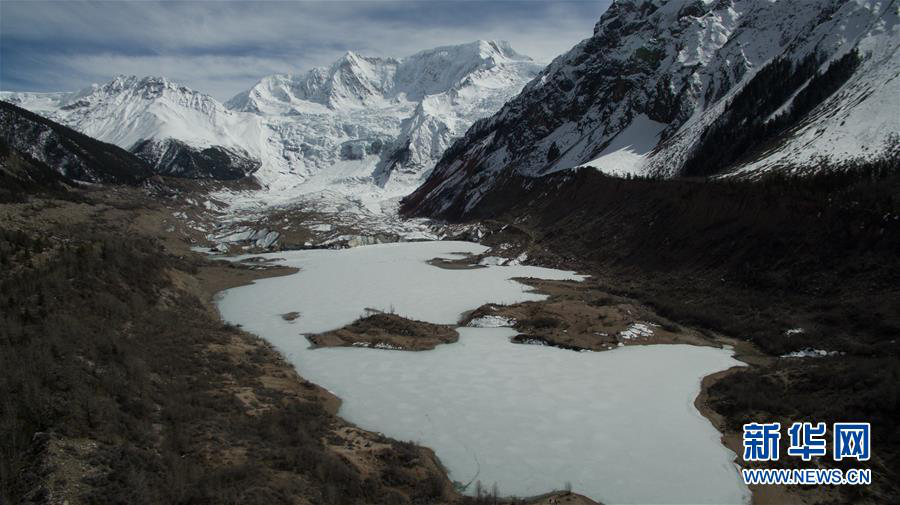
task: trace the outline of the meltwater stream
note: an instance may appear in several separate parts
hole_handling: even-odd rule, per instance
[[[569,481],[573,490],[605,503],[747,503],[750,497],[732,461],[735,456],[720,443],[718,431],[692,406],[703,376],[740,364],[727,350],[683,345],[633,346],[600,353],[580,353],[548,347],[513,344],[507,339],[516,333],[509,328],[460,328],[460,342],[421,352],[352,348],[309,349],[304,333],[320,332],[343,326],[363,314],[366,308],[393,310],[403,316],[438,323],[454,324],[462,313],[486,303],[510,303],[543,298],[509,278],[581,279],[571,272],[524,266],[492,267],[467,270],[446,270],[425,263],[432,258],[485,251],[482,245],[464,242],[422,242],[379,245],[340,250],[293,251],[265,255],[301,269],[298,274],[266,279],[224,292],[217,302],[223,318],[267,339],[281,350],[305,378],[331,390],[344,401],[339,415],[363,428],[432,448],[457,482],[481,481],[487,488],[496,482],[501,494],[527,496],[562,488]],[[298,311],[301,317],[289,323],[280,315]]]

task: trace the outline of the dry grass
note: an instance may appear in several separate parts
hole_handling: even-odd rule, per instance
[[[412,320],[392,313],[377,313],[362,317],[342,328],[328,332],[307,336],[315,347],[326,347],[364,345],[370,347],[379,347],[416,351],[432,349],[440,344],[457,342],[459,335],[451,326],[434,324],[422,321]]]

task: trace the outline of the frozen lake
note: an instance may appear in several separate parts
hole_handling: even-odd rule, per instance
[[[524,266],[500,266],[468,270],[446,270],[426,264],[427,259],[486,250],[482,245],[464,242],[424,242],[377,245],[350,249],[283,252],[264,255],[302,269],[297,274],[263,280],[224,292],[217,303],[225,319],[267,339],[281,350],[305,378],[331,390],[344,401],[339,415],[363,428],[433,448],[456,482],[481,481],[487,489],[496,482],[501,494],[527,496],[562,488],[569,481],[573,490],[605,503],[747,503],[750,497],[732,461],[735,455],[719,443],[719,434],[693,406],[703,376],[740,364],[727,350],[681,345],[632,346],[601,353],[580,353],[548,347],[513,344],[507,340],[516,332],[507,328],[460,328],[460,341],[421,353],[360,348],[309,349],[304,333],[320,332],[343,326],[363,314],[365,308],[391,310],[408,317],[439,323],[455,323],[463,312],[489,302],[508,303],[543,298],[510,278],[580,279],[571,272]],[[288,323],[280,314],[299,312],[300,318]]]

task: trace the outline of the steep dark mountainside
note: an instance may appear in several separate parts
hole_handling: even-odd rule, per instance
[[[588,164],[607,173],[656,176],[728,174],[755,177],[768,171],[794,171],[813,166],[821,156],[834,162],[878,155],[892,135],[900,132],[900,30],[897,1],[843,0],[776,1],[736,0],[616,0],[596,25],[594,35],[555,60],[495,115],[478,122],[446,152],[427,181],[406,200],[403,211],[410,214],[457,218],[465,215],[506,176],[537,176]]]
[[[0,203],[27,201],[27,194],[34,194],[42,192],[50,192],[61,194],[69,187],[72,181],[62,176],[48,166],[15,149],[9,147],[4,140],[0,139]]]
[[[11,104],[0,101],[0,138],[8,149],[17,151],[23,160],[28,160],[29,174],[20,173],[16,178],[48,180],[48,167],[66,179],[94,183],[136,183],[152,175],[152,170],[145,162],[119,147],[99,141]],[[12,170],[6,173],[11,176]]]
[[[178,177],[223,180],[236,180],[252,174],[262,166],[260,162],[236,150],[220,146],[214,146],[203,148],[196,148],[177,140],[169,138],[164,140],[143,140],[131,147],[130,151],[151,165],[156,173]]]

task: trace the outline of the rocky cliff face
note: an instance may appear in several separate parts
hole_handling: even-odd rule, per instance
[[[206,178],[220,180],[233,180],[245,177],[255,172],[260,166],[260,162],[250,157],[244,152],[220,146],[212,146],[204,148],[196,148],[177,140],[169,138],[161,141],[155,140],[140,141],[131,148],[131,152],[149,164],[157,174],[189,178]]]
[[[897,1],[862,0],[757,1],[753,0],[616,0],[596,25],[593,35],[559,57],[496,114],[473,125],[463,137],[447,150],[426,183],[405,201],[406,213],[462,216],[502,179],[512,174],[536,176],[588,164],[608,173],[671,176],[689,172],[698,175],[733,173],[753,175],[769,170],[789,170],[810,165],[819,155],[835,160],[877,154],[900,128],[900,117],[896,113],[900,91],[900,32]],[[740,145],[721,154],[716,144],[731,141]]]

